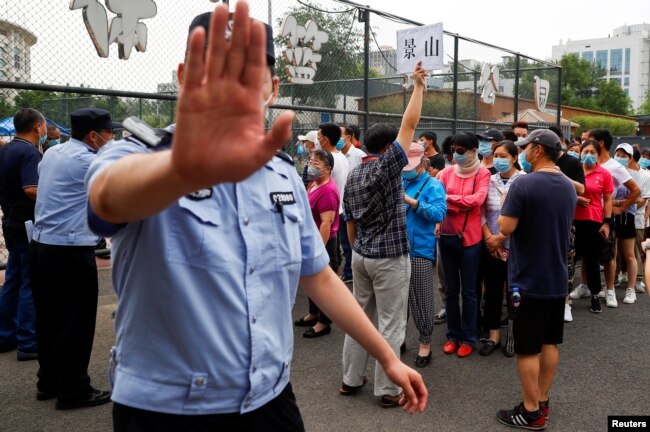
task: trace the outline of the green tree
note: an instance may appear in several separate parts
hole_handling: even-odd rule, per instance
[[[1,97],[0,102],[0,119],[3,119],[14,115],[15,113],[14,107],[8,101]]]
[[[563,69],[562,76],[562,104],[572,106],[624,115],[631,113],[631,101],[621,88],[619,84],[614,81],[607,81],[603,79],[606,73],[604,69],[593,63],[587,61],[572,53],[563,56],[559,62]]]
[[[363,63],[362,59],[363,45],[363,34],[354,26],[356,19],[354,13],[336,14],[325,14],[317,9],[308,1],[305,5],[295,6],[286,13],[295,16],[300,25],[304,25],[307,21],[311,20],[317,23],[319,29],[328,34],[328,42],[324,44],[319,52],[322,56],[322,61],[318,63],[318,67],[313,82],[336,80],[341,82],[328,84],[326,91],[314,92],[311,85],[285,85],[282,89],[282,96],[291,96],[297,104],[334,107],[335,95],[341,93],[345,79],[363,78]],[[288,83],[289,81],[286,71],[289,62],[282,57],[277,60],[276,69],[282,83]],[[276,30],[275,45],[283,48],[287,47],[287,40]],[[278,29],[282,20],[278,20]]]
[[[646,94],[644,101],[641,105],[637,110],[637,114],[642,115],[650,115],[650,89]]]
[[[625,115],[631,112],[631,101],[617,82],[601,80],[598,84],[598,94],[596,99],[596,103],[600,111]]]

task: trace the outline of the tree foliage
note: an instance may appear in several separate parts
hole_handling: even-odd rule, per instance
[[[619,83],[603,79],[606,71],[596,64],[580,58],[577,54],[573,53],[562,56],[560,63],[563,69],[562,78],[562,104],[617,114],[628,115],[631,111],[631,101],[621,88]]]
[[[637,110],[637,114],[642,115],[650,115],[650,90],[646,93],[644,101]]]
[[[609,130],[614,136],[628,136],[636,134],[636,122],[624,119],[600,116],[593,116],[582,115],[578,116],[574,116],[571,120],[579,124],[580,126],[577,131],[578,136],[583,132],[588,130],[604,128]]]
[[[173,101],[130,98],[111,96],[97,96],[84,94],[33,90],[21,90],[16,92],[15,97],[11,98],[0,97],[0,118],[12,117],[20,108],[32,108],[38,110],[47,118],[65,127],[70,127],[70,113],[82,108],[100,108],[110,112],[113,119],[120,121],[129,116],[137,116],[153,127],[163,127],[173,123],[175,113]]]

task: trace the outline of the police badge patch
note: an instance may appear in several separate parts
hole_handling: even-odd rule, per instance
[[[205,189],[201,189],[193,192],[187,195],[187,198],[195,201],[199,201],[211,198],[213,192],[211,188],[207,188]]]

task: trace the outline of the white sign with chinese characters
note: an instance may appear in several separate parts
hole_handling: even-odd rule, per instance
[[[147,46],[148,32],[147,26],[139,20],[156,17],[157,9],[154,0],[105,0],[106,8],[97,0],[70,0],[70,10],[82,9],[84,22],[99,56],[105,58],[109,57],[109,45],[116,42],[119,47],[119,57],[124,60],[128,59],[133,48],[140,52],[144,52]],[[109,21],[106,9],[117,15]]]
[[[318,63],[323,59],[319,52],[323,44],[329,40],[328,34],[318,29],[317,23],[310,20],[306,22],[304,26],[298,24],[297,19],[292,15],[287,15],[283,21],[280,30],[281,37],[286,39],[287,48],[283,52],[284,57],[288,63],[286,70],[290,82],[297,84],[312,84],[318,67]]]
[[[550,88],[550,84],[548,80],[545,80],[535,75],[534,80],[534,87],[535,99],[537,106],[538,111],[544,111],[547,101]]]
[[[397,72],[400,74],[409,74],[413,72],[417,63],[421,61],[423,69],[427,71],[442,69],[444,65],[443,52],[443,27],[442,23],[416,27],[397,31]]]

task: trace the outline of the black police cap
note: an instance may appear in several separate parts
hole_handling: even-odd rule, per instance
[[[84,132],[119,129],[122,128],[122,124],[118,122],[113,121],[109,112],[105,110],[94,108],[83,108],[70,113],[71,123],[71,128],[73,132]]]

